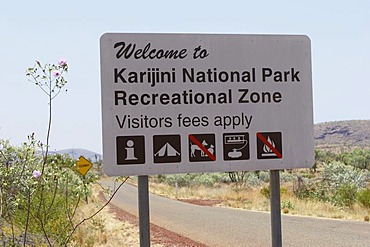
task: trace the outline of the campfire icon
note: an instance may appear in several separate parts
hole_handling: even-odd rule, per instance
[[[282,151],[282,133],[280,132],[261,132],[257,133],[257,159],[281,159],[283,158]]]
[[[261,155],[264,157],[268,156],[272,157],[270,156],[276,156],[274,157],[278,156],[273,151],[268,145],[264,144],[263,147],[263,153]],[[267,138],[267,142],[271,144],[270,145],[274,148],[276,147],[274,142],[271,139],[269,135]]]

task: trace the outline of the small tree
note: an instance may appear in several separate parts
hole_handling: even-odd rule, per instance
[[[52,102],[64,89],[67,82],[63,75],[69,70],[65,59],[61,59],[57,64],[48,64],[42,65],[38,60],[33,67],[27,69],[27,77],[47,95],[49,116],[46,138],[46,144],[36,140],[34,134],[30,135],[25,143],[20,147],[12,147],[8,141],[0,140],[0,226],[1,238],[4,246],[33,245],[48,244],[49,246],[60,245],[65,246],[70,242],[75,231],[81,224],[97,215],[112,199],[115,194],[127,179],[122,182],[113,193],[107,203],[89,217],[79,221],[74,219],[82,196],[89,192],[92,183],[98,179],[98,175],[88,175],[83,178],[74,169],[75,161],[64,155],[49,155],[49,142],[51,130],[52,114]],[[11,234],[4,234],[4,232],[11,232]]]
[[[242,185],[245,181],[245,179],[248,173],[247,171],[242,171],[238,172],[228,172],[229,177],[231,181],[232,182],[236,183],[238,185]]]

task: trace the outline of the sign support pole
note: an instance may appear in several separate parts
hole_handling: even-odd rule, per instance
[[[148,175],[141,175],[143,176],[138,176],[138,197],[139,217],[139,221],[140,243],[140,247],[149,247],[150,245],[150,230],[149,209],[149,198],[148,179]]]
[[[85,200],[88,205],[88,195],[86,183],[86,178],[84,174],[83,176],[83,181],[85,193]]]
[[[271,225],[272,247],[281,247],[282,245],[282,240],[281,219],[281,214],[280,193],[280,177],[279,170],[270,170],[270,194],[271,216]]]

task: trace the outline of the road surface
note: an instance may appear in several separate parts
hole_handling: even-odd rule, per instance
[[[150,194],[150,221],[157,225],[212,247],[224,246],[271,246],[270,214],[268,213],[226,208],[201,206],[185,203]],[[325,219],[308,217],[292,216],[282,215],[282,232],[283,246],[320,246],[327,247],[331,246],[335,247],[342,246],[370,246],[370,222],[362,222]],[[133,186],[125,184],[116,195],[112,202],[113,204],[134,215],[138,215],[138,201],[137,188]],[[110,183],[110,187],[113,188],[113,183]],[[103,183],[107,185],[108,181]]]

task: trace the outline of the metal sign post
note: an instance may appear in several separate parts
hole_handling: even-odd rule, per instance
[[[282,240],[281,219],[281,215],[280,194],[280,177],[279,170],[270,170],[270,193],[271,215],[271,229],[272,243],[272,247],[281,247],[282,245]]]
[[[138,193],[139,221],[140,243],[140,247],[149,247],[150,245],[150,229],[149,208],[149,199],[148,180],[148,176],[146,175],[144,176],[138,176]]]

